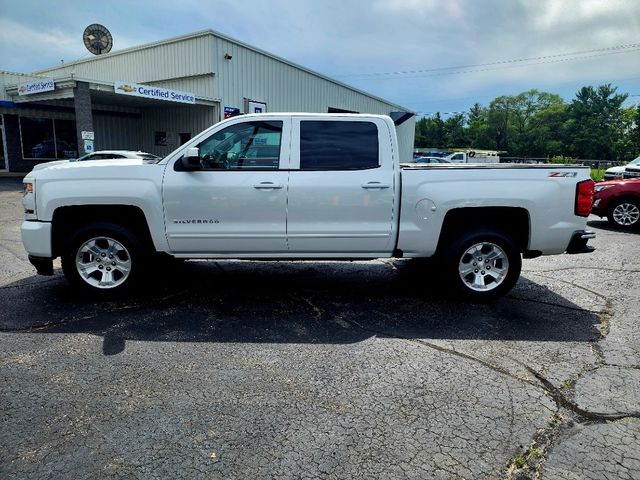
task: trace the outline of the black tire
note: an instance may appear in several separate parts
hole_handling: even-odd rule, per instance
[[[462,296],[469,301],[482,303],[492,301],[507,294],[516,283],[520,275],[522,260],[520,252],[512,238],[503,231],[492,229],[474,229],[464,233],[454,240],[446,251],[444,257],[444,268],[449,281]],[[475,254],[471,255],[468,250],[475,248]],[[463,273],[468,270],[467,275]]]
[[[631,230],[640,228],[640,199],[630,198],[622,198],[614,201],[609,207],[607,217],[610,224],[615,227],[627,230]]]
[[[61,256],[62,269],[70,284],[83,290],[103,295],[125,292],[140,282],[146,269],[149,256],[146,252],[142,243],[135,233],[129,229],[120,225],[104,222],[98,222],[77,227],[68,235],[65,246]],[[101,270],[96,270],[87,278],[80,273],[77,261],[90,268],[101,266]],[[92,242],[92,246],[105,254],[95,255],[90,252],[81,253],[80,249],[88,242]],[[113,285],[104,279],[108,269],[111,273]],[[109,248],[115,248],[110,259]],[[119,244],[123,249],[114,247]],[[100,256],[100,265],[97,263]]]

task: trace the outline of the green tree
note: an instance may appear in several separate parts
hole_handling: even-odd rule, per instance
[[[466,114],[453,115],[444,121],[439,113],[433,117],[420,119],[416,124],[416,145],[421,147],[494,149],[506,151],[512,156],[544,157],[561,156],[565,157],[628,160],[640,154],[640,105],[627,108],[621,107],[629,95],[617,93],[617,88],[609,84],[596,87],[586,86],[580,89],[573,100],[568,104],[558,95],[533,89],[513,96],[500,96],[491,101],[487,108],[476,102]]]
[[[495,141],[490,134],[488,122],[488,110],[480,105],[479,103],[475,103],[470,109],[467,118],[467,125],[466,132],[468,144],[471,148],[488,149],[496,149]]]
[[[444,123],[439,112],[433,117],[424,117],[416,123],[416,146],[421,147],[445,148],[446,144],[445,128]]]
[[[465,115],[460,113],[451,116],[444,121],[445,148],[459,148],[468,146],[467,133],[465,127],[466,120]]]
[[[596,87],[587,86],[580,89],[569,106],[569,118],[565,126],[565,132],[569,138],[567,147],[572,156],[581,158],[612,159],[617,158],[614,145],[619,142],[624,133],[622,105],[627,98],[629,94],[616,94],[617,88],[607,84]]]

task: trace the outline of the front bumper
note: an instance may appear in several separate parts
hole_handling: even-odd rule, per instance
[[[594,231],[581,230],[573,233],[571,240],[567,248],[566,253],[570,254],[587,253],[592,253],[596,248],[587,244],[588,240],[595,238],[596,235]]]
[[[21,228],[21,235],[23,244],[25,249],[30,256],[52,258],[52,225],[50,222],[30,221],[23,221]]]

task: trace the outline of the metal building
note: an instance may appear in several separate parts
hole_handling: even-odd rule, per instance
[[[260,112],[358,112],[390,115],[396,121],[402,158],[409,160],[412,154],[415,124],[414,114],[406,109],[211,30],[191,34],[80,60],[28,74],[0,72],[0,157],[0,170],[29,171],[35,164],[59,158],[73,158],[91,150],[114,149],[139,150],[164,156],[206,128],[230,115]]]

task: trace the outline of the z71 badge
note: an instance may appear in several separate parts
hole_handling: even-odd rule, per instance
[[[572,178],[577,176],[577,172],[573,171],[574,172],[550,172],[548,176],[551,177],[559,177],[568,178],[566,177]]]

